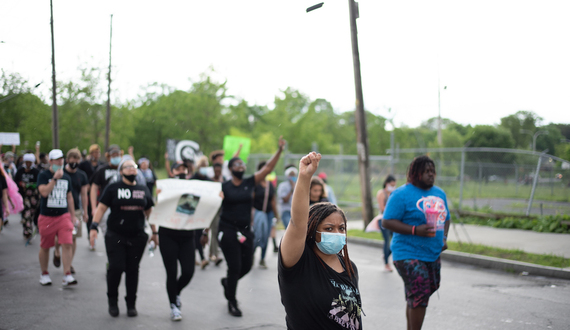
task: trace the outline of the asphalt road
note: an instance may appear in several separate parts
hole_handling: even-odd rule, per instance
[[[101,237],[96,252],[89,252],[86,238],[80,239],[74,264],[78,286],[62,289],[61,284],[62,268],[55,269],[50,259],[50,272],[54,285],[44,288],[38,283],[40,271],[38,260],[39,237],[29,246],[24,246],[19,224],[14,220],[0,235],[0,329],[82,329],[286,329],[277,283],[276,254],[268,251],[267,270],[256,267],[239,283],[238,298],[244,317],[238,318],[229,316],[220,281],[227,269],[224,263],[218,267],[211,265],[204,271],[197,268],[192,282],[182,293],[182,305],[183,321],[174,323],[169,318],[169,306],[165,288],[165,273],[159,251],[152,259],[146,252],[142,261],[137,306],[139,317],[127,318],[125,305],[120,301],[120,317],[112,318],[107,314],[105,271],[106,257]],[[442,272],[442,288],[431,299],[423,329],[570,329],[570,281],[517,275],[444,262]],[[374,248],[349,244],[350,256],[359,268],[364,313],[363,324],[364,329],[405,329],[405,305],[402,281],[396,273],[383,273],[382,252]],[[124,296],[124,284],[120,289],[120,296]]]

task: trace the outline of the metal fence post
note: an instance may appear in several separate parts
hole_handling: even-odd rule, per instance
[[[518,196],[519,181],[518,172],[518,167],[516,163],[517,162],[514,162],[515,170],[515,179],[516,193],[514,193]]]
[[[535,174],[533,181],[533,184],[529,201],[526,213],[526,216],[529,216],[532,205],[536,187],[538,180],[539,173],[541,165],[542,159],[542,158],[544,154],[543,152],[539,157],[539,158]]]
[[[460,178],[460,184],[459,199],[459,203],[458,207],[460,211],[461,210],[463,198],[464,178],[465,158],[465,148],[463,148],[461,154],[461,159]]]

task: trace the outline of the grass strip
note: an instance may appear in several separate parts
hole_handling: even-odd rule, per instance
[[[479,244],[461,243],[448,241],[448,246],[449,250],[461,252],[488,256],[523,262],[559,268],[565,268],[570,267],[570,259],[550,254],[537,254],[529,253],[516,249],[506,249],[487,246]],[[348,236],[379,240],[383,241],[381,233],[372,232],[368,233],[361,230],[353,229],[348,230]]]

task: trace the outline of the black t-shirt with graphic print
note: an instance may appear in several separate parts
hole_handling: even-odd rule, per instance
[[[70,176],[72,185],[72,193],[74,200],[74,206],[76,210],[81,209],[81,191],[82,187],[89,184],[87,176],[85,172],[78,168],[75,173],[68,172],[64,167],[64,172]]]
[[[31,186],[35,188],[36,186],[37,188],[37,183],[39,172],[39,170],[35,167],[31,169],[27,173],[24,167],[20,167],[17,172],[14,180],[17,184],[20,192],[20,194],[24,195],[25,191],[26,188],[22,188],[20,185],[20,181],[24,183],[26,187]]]
[[[222,203],[221,210],[220,221],[239,228],[244,228],[251,225],[251,211],[253,199],[253,195],[255,184],[255,177],[251,176],[242,180],[241,184],[239,186],[235,186],[231,180],[222,183],[222,189],[224,196]]]
[[[305,245],[304,252],[297,264],[288,269],[283,266],[280,250],[278,258],[278,280],[282,303],[285,307],[287,328],[292,330],[303,329],[321,329],[325,330],[338,329],[362,329],[361,318],[362,307],[358,285],[358,272],[356,266],[352,263],[355,274],[352,280],[345,271],[338,273],[330,267],[316,255],[312,249]],[[343,264],[343,259],[339,258]]]
[[[130,186],[121,181],[110,184],[106,187],[101,196],[100,202],[107,206],[111,209],[107,222],[107,227],[109,231],[125,236],[136,236],[144,231],[145,219],[144,211],[150,209],[154,204],[151,194],[146,186],[140,185]]]
[[[50,193],[47,198],[41,196],[40,207],[40,214],[48,216],[59,216],[68,212],[67,193],[72,191],[71,184],[71,178],[64,172],[63,176],[59,179],[58,179],[53,189]],[[45,185],[49,184],[53,177],[53,173],[49,170],[40,172],[37,183],[39,188],[40,185]]]
[[[112,183],[117,182],[118,172],[119,174],[118,168],[112,168],[110,164],[106,164],[97,168],[95,172],[91,178],[91,184],[97,184],[99,187],[99,195],[98,197],[102,196],[102,193],[108,184]]]

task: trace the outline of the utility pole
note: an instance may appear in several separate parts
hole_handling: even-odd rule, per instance
[[[58,110],[56,100],[56,80],[55,61],[54,38],[54,30],[53,9],[52,0],[50,0],[50,9],[51,17],[50,21],[51,29],[51,35],[52,57],[52,148],[56,149],[59,148],[58,120]]]
[[[113,16],[111,13],[110,26],[110,39],[109,60],[108,83],[108,90],[107,94],[108,98],[107,100],[106,115],[106,123],[105,146],[105,150],[107,150],[109,146],[110,134],[110,119],[111,113],[110,104],[111,82],[111,59],[112,37],[112,20]]]
[[[362,215],[365,226],[374,218],[373,212],[371,191],[369,169],[369,146],[367,132],[366,120],[363,103],[363,96],[361,80],[360,61],[359,56],[356,19],[359,17],[358,8],[358,4],[353,0],[349,0],[349,8],[353,59],[355,86],[356,102],[355,116],[357,139],[357,148],[359,167],[360,180],[362,203]]]

